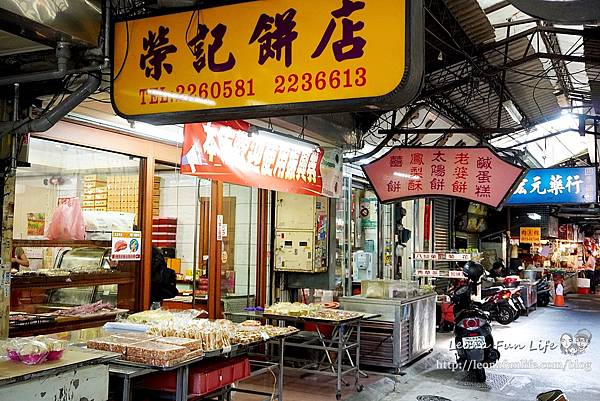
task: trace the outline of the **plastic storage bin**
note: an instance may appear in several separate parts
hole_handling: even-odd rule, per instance
[[[241,357],[239,358],[229,359],[207,360],[191,367],[189,371],[188,386],[188,393],[192,396],[202,396],[216,391],[224,387],[245,379],[250,377],[250,365],[247,357]],[[147,389],[168,392],[176,392],[176,372],[165,372],[163,373],[157,373],[146,376],[143,380],[141,387]]]

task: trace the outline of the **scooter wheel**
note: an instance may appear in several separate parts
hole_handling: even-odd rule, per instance
[[[474,369],[473,372],[475,376],[476,381],[480,383],[482,383],[486,382],[486,374],[485,369]]]
[[[516,313],[509,308],[507,307],[500,307],[497,313],[496,318],[497,322],[503,325],[507,325],[509,324],[515,319]]]

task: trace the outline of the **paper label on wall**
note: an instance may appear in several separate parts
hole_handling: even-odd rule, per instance
[[[226,238],[228,235],[228,225],[226,224],[222,224],[222,231],[221,229],[222,233],[221,234],[223,238]]]
[[[217,241],[222,241],[223,239],[223,215],[217,215]]]
[[[417,270],[416,272],[416,276],[425,277],[440,277],[440,271],[438,270]]]
[[[439,259],[439,255],[436,253],[414,253],[415,260],[437,260]]]
[[[112,231],[112,237],[111,258],[114,260],[118,260],[122,261],[131,260],[136,261],[141,260],[142,238],[141,231]]]
[[[452,270],[448,272],[450,278],[464,278],[464,275],[462,271],[454,271]]]
[[[470,261],[472,256],[471,254],[458,254],[449,253],[445,254],[445,259],[449,261]]]

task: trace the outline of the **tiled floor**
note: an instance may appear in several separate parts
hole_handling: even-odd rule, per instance
[[[284,378],[285,387],[283,401],[330,401],[335,400],[336,390],[336,378],[332,377],[317,375],[304,375],[291,371],[287,371]],[[274,393],[276,384],[274,376],[267,374],[247,380],[240,384],[238,388],[262,391]],[[234,393],[233,401],[255,401],[264,400],[265,396],[258,396],[239,393]],[[349,375],[347,378],[351,386],[344,387],[342,399],[346,399],[355,394],[354,378]],[[361,378],[360,383],[366,387],[380,380],[382,376],[370,373],[368,378]]]

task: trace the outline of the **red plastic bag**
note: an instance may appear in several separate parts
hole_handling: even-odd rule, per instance
[[[85,240],[85,228],[82,209],[81,208],[79,198],[68,198],[61,201],[58,207],[55,211],[46,233],[46,237],[50,240]]]

